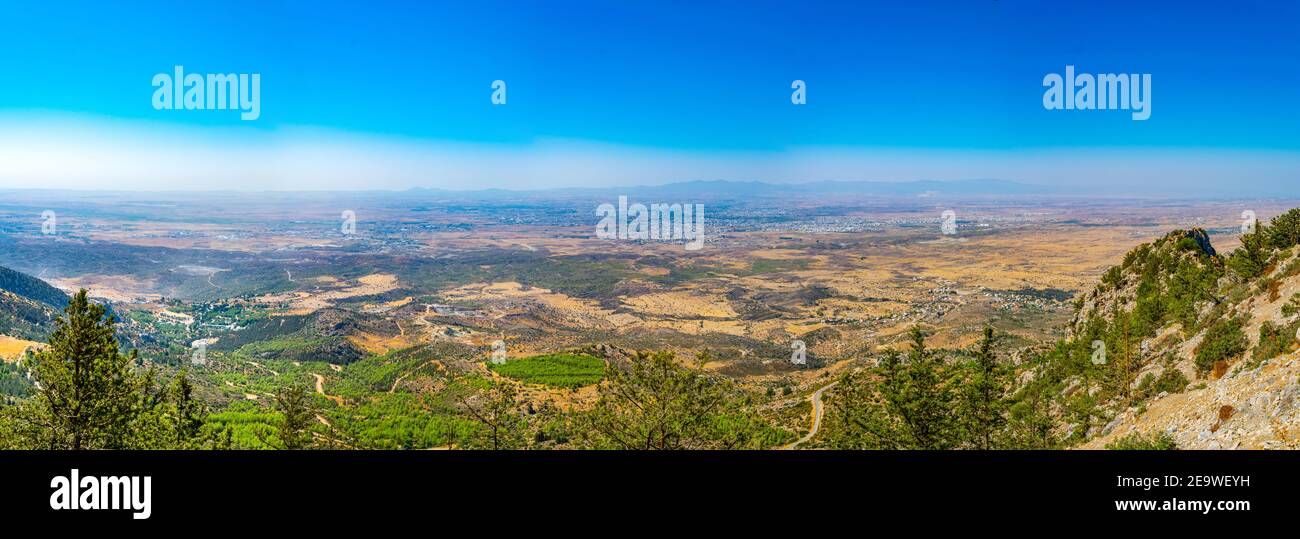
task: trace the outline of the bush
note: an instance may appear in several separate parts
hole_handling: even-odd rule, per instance
[[[1274,249],[1285,249],[1300,244],[1300,209],[1293,209],[1274,218],[1268,228],[1267,232],[1269,243]]]
[[[1138,389],[1141,396],[1145,398],[1157,395],[1163,392],[1171,394],[1181,392],[1185,389],[1189,381],[1180,369],[1170,367],[1165,369],[1159,376],[1149,373],[1140,381]]]
[[[1258,224],[1255,233],[1242,235],[1241,246],[1233,251],[1228,261],[1228,265],[1238,274],[1248,279],[1256,277],[1263,273],[1271,250],[1268,241],[1266,227],[1262,224]]]
[[[1284,316],[1291,316],[1300,311],[1300,293],[1296,293],[1291,296],[1286,304],[1282,308],[1282,312]]]
[[[1113,289],[1118,288],[1122,283],[1122,273],[1120,267],[1112,267],[1103,274],[1101,281],[1105,287]]]
[[[1295,335],[1296,325],[1282,326],[1266,321],[1260,326],[1259,343],[1254,352],[1252,359],[1256,362],[1276,357],[1291,350],[1295,342]]]
[[[1211,325],[1206,331],[1204,339],[1196,349],[1195,356],[1195,363],[1199,373],[1204,374],[1214,368],[1215,363],[1228,360],[1246,351],[1248,344],[1247,339],[1242,329],[1246,321],[1241,316],[1226,320],[1220,320]]]
[[[1177,444],[1173,438],[1168,433],[1162,432],[1145,435],[1138,433],[1134,433],[1106,445],[1105,448],[1109,450],[1174,450],[1178,449]]]

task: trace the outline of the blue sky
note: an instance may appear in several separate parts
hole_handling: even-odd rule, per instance
[[[274,167],[228,169],[221,178],[190,174],[185,187],[263,187],[270,176],[279,188],[310,188],[316,183],[304,156],[331,156],[344,147],[351,177],[365,176],[374,163],[401,163],[373,174],[381,180],[334,178],[323,187],[529,187],[595,183],[658,183],[694,179],[750,179],[776,167],[772,181],[836,179],[955,179],[996,175],[1027,182],[1096,182],[1097,177],[1034,173],[1059,155],[1063,164],[1153,155],[1170,164],[1182,156],[1264,168],[1271,182],[1284,182],[1300,148],[1299,4],[1283,2],[1032,2],[1028,1],[802,2],[551,2],[221,2],[185,6],[167,3],[46,2],[7,6],[0,36],[0,140],[26,140],[28,155],[120,151],[123,160],[146,167],[150,153],[165,153],[172,165],[209,168],[212,161],[253,158],[276,162]],[[222,111],[158,111],[150,106],[152,75],[170,72],[175,64],[202,73],[260,73],[262,80],[261,117],[253,123]],[[1122,111],[1049,111],[1042,108],[1043,75],[1062,72],[1068,63],[1081,72],[1152,73],[1152,119],[1134,122]],[[0,170],[0,186],[26,186],[37,178],[82,187],[115,180],[72,165],[64,173],[30,162],[19,172]],[[123,168],[118,179],[141,178],[138,188],[167,184],[163,171]],[[807,81],[808,105],[790,105],[790,82]],[[508,82],[508,105],[490,104],[491,82]],[[830,154],[845,166],[819,170],[814,159]],[[1154,163],[1150,175],[1180,173]],[[625,175],[621,167],[650,167]]]

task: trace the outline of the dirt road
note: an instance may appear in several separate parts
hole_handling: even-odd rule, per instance
[[[781,448],[787,450],[796,449],[797,446],[810,440],[819,432],[820,424],[824,414],[824,407],[822,401],[822,396],[825,391],[839,382],[833,382],[818,389],[809,397],[812,404],[812,422],[809,432],[799,439]]]
[[[332,396],[325,393],[323,387],[324,377],[315,373],[310,373],[315,379],[315,391],[319,394],[334,401],[341,406],[344,404],[343,399],[338,396]]]

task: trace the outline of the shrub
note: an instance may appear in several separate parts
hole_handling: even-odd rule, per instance
[[[1285,249],[1300,244],[1300,209],[1293,209],[1274,218],[1271,222],[1267,230],[1270,246],[1276,249]]]
[[[1282,326],[1266,321],[1261,326],[1259,332],[1259,343],[1254,352],[1253,359],[1256,363],[1260,361],[1276,357],[1291,350],[1295,342],[1295,335],[1296,325]]]
[[[1287,316],[1291,316],[1300,311],[1300,293],[1296,293],[1291,296],[1286,304],[1282,308],[1283,315]]]
[[[1206,331],[1204,339],[1195,351],[1195,363],[1199,373],[1203,374],[1210,371],[1218,361],[1226,361],[1246,351],[1248,344],[1247,338],[1241,329],[1246,322],[1241,316],[1226,320],[1220,320],[1212,324]]]
[[[1178,449],[1176,441],[1167,433],[1161,432],[1144,435],[1140,433],[1131,434],[1106,445],[1105,448],[1109,450],[1174,450]]]
[[[1103,274],[1103,276],[1101,280],[1104,285],[1109,288],[1118,288],[1122,283],[1122,273],[1120,267],[1112,267]]]
[[[1159,376],[1149,373],[1145,375],[1139,384],[1138,391],[1144,399],[1165,392],[1171,394],[1181,392],[1185,389],[1189,381],[1180,369],[1170,367],[1165,369]]]

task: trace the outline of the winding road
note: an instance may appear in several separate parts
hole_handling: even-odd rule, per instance
[[[326,394],[323,388],[324,377],[315,373],[308,373],[315,378],[315,389],[317,393],[325,397],[334,401],[341,406],[344,404],[343,399],[338,396],[334,396]]]
[[[825,391],[839,382],[833,382],[818,389],[809,397],[812,404],[812,410],[811,414],[812,422],[809,432],[799,439],[781,448],[787,450],[797,449],[797,446],[812,439],[819,431],[822,418],[824,414],[824,407],[822,401],[822,396]]]

